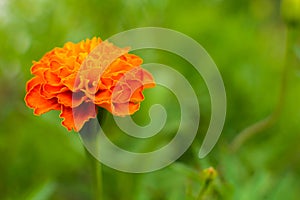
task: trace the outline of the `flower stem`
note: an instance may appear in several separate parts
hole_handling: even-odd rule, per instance
[[[102,177],[102,165],[98,160],[94,159],[95,163],[96,167],[95,165],[95,169],[96,187],[95,192],[96,192],[95,196],[96,198],[94,199],[98,200],[102,200],[103,198],[103,194]]]
[[[85,147],[85,151],[88,159],[91,166],[92,173],[92,177],[93,181],[92,180],[93,194],[94,200],[103,200],[102,175],[102,164],[90,154],[90,153]]]
[[[92,152],[99,152],[99,144],[98,139],[99,124],[101,127],[104,123],[107,117],[107,112],[104,111],[104,109],[99,109],[97,119],[86,122],[80,133],[83,137],[84,134],[85,140],[86,141],[91,140],[87,143],[92,142],[91,145],[84,146],[87,157],[90,163],[92,169],[93,189],[94,200],[103,200],[104,198],[103,192],[102,173],[102,166],[101,162],[94,157],[90,152],[88,148],[86,147],[93,148]]]
[[[278,101],[276,106],[274,110],[270,115],[263,119],[247,127],[236,136],[233,141],[231,145],[232,150],[235,151],[239,149],[246,141],[255,135],[259,133],[272,126],[278,119],[279,118],[283,108],[286,94],[288,77],[290,67],[293,54],[293,44],[294,44],[297,33],[294,27],[288,25],[287,29],[286,40],[285,53],[284,64],[282,73],[282,77],[279,94]]]

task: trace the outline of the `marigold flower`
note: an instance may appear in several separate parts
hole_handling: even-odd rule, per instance
[[[25,101],[27,106],[34,109],[34,115],[40,115],[51,110],[61,110],[60,117],[63,118],[62,124],[69,130],[73,129],[78,132],[88,120],[96,117],[98,107],[103,107],[115,115],[123,116],[132,114],[138,110],[141,102],[144,98],[142,92],[144,88],[154,87],[155,83],[151,74],[139,66],[143,63],[141,58],[133,54],[128,53],[129,48],[119,48],[106,41],[102,42],[100,38],[95,37],[92,39],[87,39],[76,44],[69,42],[65,44],[62,48],[55,48],[46,54],[38,61],[33,63],[30,72],[35,76],[27,82]]]

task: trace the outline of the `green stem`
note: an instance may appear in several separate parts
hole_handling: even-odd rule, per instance
[[[98,160],[94,159],[95,160],[96,170],[95,168],[96,184],[96,196],[95,194],[96,200],[102,200],[103,198],[103,192],[102,175],[102,165]]]
[[[87,122],[86,123],[80,132],[80,134],[85,135],[85,140],[91,140],[92,146],[87,146],[94,148],[91,152],[98,152],[99,146],[98,139],[98,123],[102,126],[107,117],[107,111],[106,113],[104,109],[99,109],[98,112],[97,120],[91,120]],[[96,159],[85,146],[84,146],[86,154],[92,168],[93,188],[94,200],[102,200],[104,199],[103,194],[103,187],[102,178],[103,180],[102,173],[102,166],[101,162]]]
[[[100,162],[91,155],[89,151],[85,148],[85,151],[90,164],[91,165],[92,175],[93,183],[92,181],[93,191],[94,200],[103,200],[103,196],[102,179],[102,166]]]
[[[270,127],[277,121],[281,114],[285,99],[287,87],[287,83],[290,65],[290,60],[292,59],[293,51],[293,46],[295,39],[296,35],[297,37],[296,30],[292,27],[288,27],[287,29],[286,40],[285,55],[285,59],[282,73],[282,77],[279,94],[278,101],[276,106],[274,110],[270,115],[263,119],[249,126],[239,133],[234,139],[231,145],[232,150],[235,151],[241,147],[248,139]]]

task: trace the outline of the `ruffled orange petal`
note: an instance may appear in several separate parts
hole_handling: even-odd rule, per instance
[[[57,93],[58,94],[60,93],[68,90],[64,85],[54,86],[53,86],[49,84],[42,84],[41,88],[40,93],[45,99],[50,99],[54,97],[57,97]]]
[[[144,95],[142,94],[143,88],[144,87],[139,87],[139,88],[135,90],[131,96],[130,101],[136,103],[140,102],[144,100]]]
[[[130,101],[130,96],[131,98],[132,93],[131,89],[127,86],[125,85],[121,85],[123,86],[119,86],[115,87],[114,92],[113,90],[112,101],[114,103],[125,103]]]
[[[60,117],[63,118],[62,125],[66,127],[69,131],[73,129],[76,131],[77,131],[77,130],[74,123],[72,108],[64,106],[61,106],[61,112]]]
[[[129,63],[133,66],[140,66],[143,62],[143,61],[139,56],[132,54],[125,54],[123,55],[119,58]]]
[[[50,85],[55,86],[60,85],[61,81],[61,78],[57,76],[58,75],[54,73],[48,70],[44,72],[44,76],[43,76],[45,81],[49,84],[52,84]]]
[[[137,65],[133,65],[133,64],[119,58],[116,60],[115,60],[105,72],[105,75],[103,76],[112,76],[113,74],[117,74],[124,73],[132,69],[133,68],[139,66]]]
[[[44,80],[40,77],[36,76],[37,77],[34,77],[27,82],[26,87],[26,91],[28,92],[37,85],[41,84],[43,81]]]
[[[143,94],[141,93],[144,88],[145,83],[146,84],[153,84],[153,80],[152,76],[150,77],[146,77],[146,80],[144,74],[148,73],[142,69],[138,67],[138,68],[131,69],[133,70],[127,72],[119,81],[117,85],[114,89],[112,99],[113,103],[125,103],[130,101],[138,103],[139,102],[143,100],[144,98]]]
[[[32,67],[31,68],[31,73],[34,75],[41,77],[43,77],[44,72],[46,71],[48,67],[47,64],[40,62],[34,62]]]
[[[57,100],[56,98],[48,99],[43,98],[40,94],[40,91],[41,85],[37,85],[29,91],[25,97],[25,101],[27,106],[33,108],[34,110],[34,114],[39,115],[40,115],[51,110],[59,110],[60,108],[59,103],[58,105]]]
[[[78,92],[74,93],[70,91],[66,91],[59,94],[57,94],[58,103],[59,103],[65,106],[70,107],[72,108],[77,107],[87,99],[87,98],[83,92]]]
[[[118,116],[122,116],[131,115],[137,111],[138,109],[139,111],[140,104],[138,103],[129,102],[127,103],[116,103],[112,104],[111,109],[110,109],[112,113],[113,114]]]
[[[155,86],[154,78],[153,77],[147,70],[140,68],[138,68],[135,72],[134,76],[135,76],[136,79],[141,80],[144,88],[151,88]]]
[[[75,108],[68,107],[66,106],[62,106],[62,111],[60,115],[60,117],[64,119],[62,122],[63,125],[69,130],[75,129],[73,130],[78,131],[79,131],[88,120],[89,122],[89,119],[94,118],[97,116],[97,110],[95,105],[93,104],[95,103],[84,103],[79,106]]]

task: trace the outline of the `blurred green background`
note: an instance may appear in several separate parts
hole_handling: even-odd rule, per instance
[[[24,101],[26,81],[31,78],[30,69],[32,60],[38,60],[48,51],[55,47],[61,47],[67,41],[77,42],[95,36],[105,39],[116,33],[136,27],[155,26],[177,30],[195,39],[206,49],[218,66],[226,87],[228,106],[226,123],[220,139],[211,153],[204,159],[198,159],[197,154],[210,120],[210,106],[209,95],[201,77],[196,75],[189,64],[175,56],[162,51],[148,50],[136,53],[142,56],[146,62],[161,62],[173,67],[188,78],[197,93],[201,111],[201,120],[197,139],[189,149],[179,160],[168,167],[155,172],[144,174],[130,174],[119,172],[108,167],[103,166],[104,199],[138,200],[195,199],[205,183],[205,174],[202,170],[213,166],[218,174],[204,195],[202,199],[297,199],[300,195],[300,122],[300,65],[300,37],[298,37],[291,54],[284,104],[278,120],[274,125],[246,141],[236,152],[230,151],[230,144],[241,130],[271,113],[278,101],[284,61],[286,28],[280,16],[280,0],[208,0],[190,1],[168,0],[95,0],[84,1],[16,0],[0,0],[0,105],[2,105],[0,113],[0,199],[33,199],[37,200],[50,199],[68,199],[72,200],[93,199],[93,172],[77,133],[68,131],[60,125],[59,112],[52,111],[40,117],[34,116],[32,110],[26,107]],[[133,116],[137,123],[143,125],[149,122],[147,111],[152,102],[165,104],[169,117],[166,126],[158,136],[149,142],[149,149],[155,149],[169,141],[172,134],[178,125],[178,105],[174,96],[169,92],[159,87],[145,91],[146,99],[140,111]],[[135,146],[136,141],[124,136],[115,128],[111,128],[110,136],[115,142],[128,147]]]

